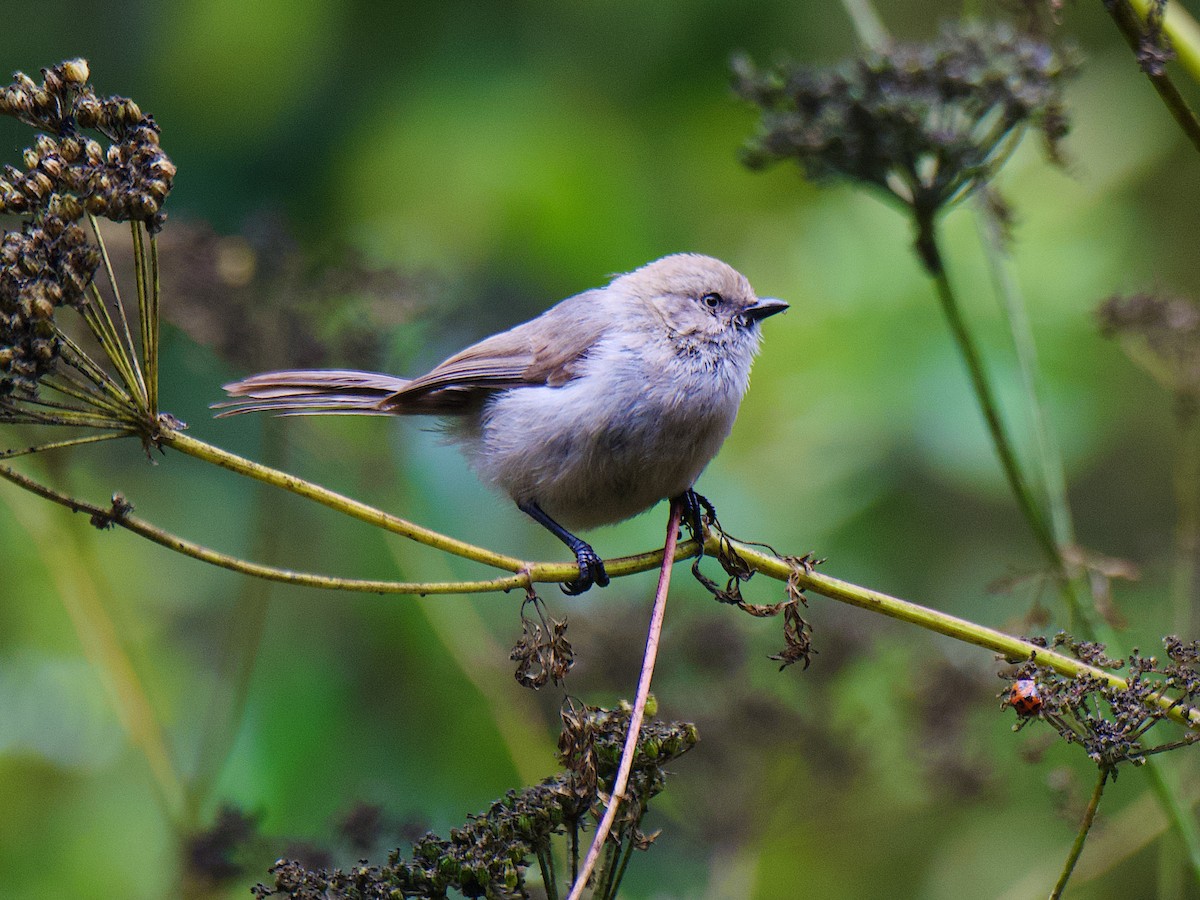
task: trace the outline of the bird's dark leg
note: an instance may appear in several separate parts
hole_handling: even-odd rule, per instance
[[[607,586],[610,580],[605,570],[603,561],[590,545],[567,530],[544,512],[536,502],[518,502],[519,508],[561,540],[575,554],[579,568],[579,579],[561,585],[563,591],[569,595],[580,595],[595,584],[601,587]]]
[[[678,498],[683,508],[683,519],[692,536],[699,544],[698,558],[703,557],[704,553],[704,536],[705,532],[702,515],[707,513],[711,521],[716,522],[715,508],[712,503],[690,488]]]

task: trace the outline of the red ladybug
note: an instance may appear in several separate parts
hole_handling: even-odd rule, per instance
[[[1031,679],[1019,679],[1013,685],[1008,696],[1008,702],[1021,717],[1029,717],[1037,714],[1043,705],[1043,701],[1037,683]]]

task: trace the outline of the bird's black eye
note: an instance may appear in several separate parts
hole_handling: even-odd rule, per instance
[[[722,298],[719,293],[711,292],[705,294],[700,298],[703,305],[710,309],[715,309],[719,307],[722,302]]]

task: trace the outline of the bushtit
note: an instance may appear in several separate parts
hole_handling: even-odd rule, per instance
[[[286,414],[432,414],[443,418],[481,480],[506,492],[522,510],[561,539],[576,555],[580,577],[563,588],[573,594],[609,582],[602,560],[588,544],[567,530],[616,523],[646,510],[662,499],[683,497],[698,521],[695,481],[729,434],[748,383],[751,362],[760,344],[760,320],[788,308],[782,300],[758,298],[746,279],[731,267],[708,256],[677,253],[614,278],[607,287],[586,291],[560,302],[535,319],[476,343],[414,379],[348,370],[297,370],[262,373],[224,387],[231,397],[223,414],[265,410]]]

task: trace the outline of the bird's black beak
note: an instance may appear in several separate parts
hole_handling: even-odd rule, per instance
[[[784,311],[789,308],[789,304],[781,300],[772,298],[762,298],[758,302],[742,311],[741,315],[750,321],[757,321]]]

